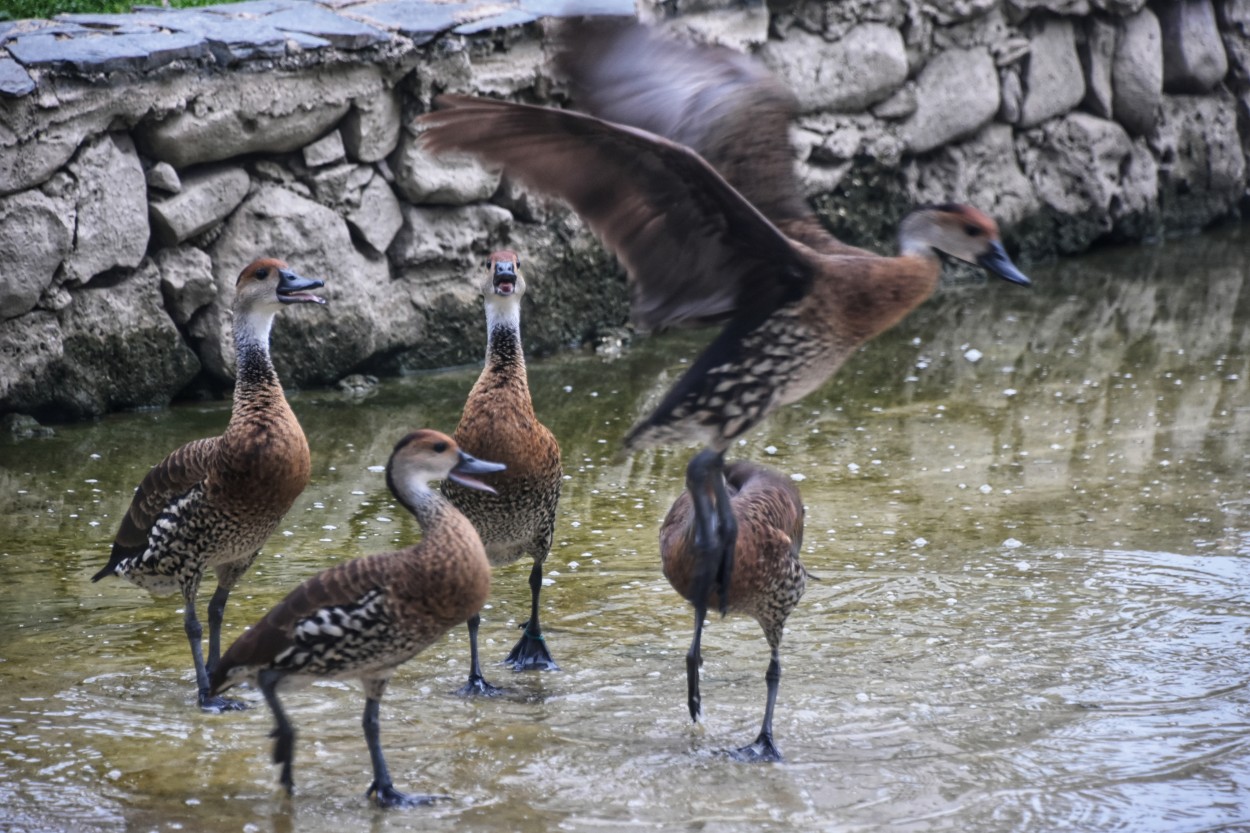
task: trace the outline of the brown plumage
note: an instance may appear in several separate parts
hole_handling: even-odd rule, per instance
[[[695,606],[695,633],[687,659],[688,705],[693,720],[700,719],[699,669],[701,665],[701,634],[709,603],[729,612],[741,612],[754,618],[763,629],[771,651],[770,662],[765,676],[767,689],[766,707],[761,732],[753,744],[734,751],[737,757],[748,760],[781,761],[772,736],[772,718],[780,680],[779,648],[786,620],[803,595],[808,575],[800,559],[805,512],[798,489],[790,480],[774,470],[741,460],[726,464],[724,478],[733,514],[737,520],[736,553],[726,598],[721,596],[721,584],[704,597],[700,589],[709,584],[703,573],[709,565],[700,542],[693,495],[708,488],[707,482],[690,482],[667,514],[659,534],[663,571],[673,588]]]
[[[645,130],[565,111],[462,96],[442,96],[436,102],[442,109],[421,117],[424,144],[433,151],[470,152],[532,188],[566,200],[625,265],[630,277],[632,319],[641,327],[655,329],[727,320],[725,327],[648,416],[633,427],[625,439],[627,447],[702,441],[707,447],[691,461],[687,475],[708,478],[711,497],[694,505],[708,558],[724,564],[707,574],[727,579],[731,572],[733,519],[723,487],[723,454],[730,444],[778,406],[797,401],[824,383],[856,348],[900,320],[932,294],[938,283],[942,253],[976,264],[1013,283],[1029,283],[1005,255],[994,220],[967,205],[922,206],[905,217],[900,226],[900,256],[888,258],[849,248],[818,228],[795,189],[788,147],[779,137],[786,125],[783,105],[758,110],[758,71],[682,93],[678,74],[655,57],[675,48],[643,31],[642,38],[654,48],[611,49],[592,38],[562,63],[574,72],[601,65],[601,55],[615,55],[617,77],[635,72],[640,112],[652,106],[679,139],[694,141],[733,177],[732,185],[693,149]],[[761,154],[758,168],[751,154],[732,153],[735,142],[754,150],[754,130],[786,151]],[[687,49],[670,62],[698,76],[705,52]],[[609,84],[604,99],[624,96]]]
[[[467,490],[444,482],[444,493],[471,520],[481,536],[492,565],[511,564],[527,552],[535,560],[529,577],[532,611],[521,627],[524,632],[504,662],[517,670],[558,670],[548,650],[539,620],[539,598],[542,585],[542,569],[551,546],[562,481],[560,450],[556,439],[535,415],[528,386],[520,329],[520,308],[526,286],[515,251],[494,252],[478,286],[485,300],[488,340],[485,366],[468,397],[454,437],[461,447],[476,455],[504,463],[508,468],[490,481],[496,493]],[[468,682],[458,693],[492,695],[502,691],[484,680],[481,670],[477,639],[479,616],[470,619],[471,667]]]
[[[424,530],[421,542],[406,549],[363,557],[336,566],[306,580],[235,641],[212,672],[211,684],[214,695],[246,679],[259,686],[276,719],[274,762],[282,765],[281,783],[291,792],[294,732],[278,698],[278,692],[316,678],[360,678],[367,694],[363,725],[375,776],[368,791],[383,807],[429,803],[431,796],[408,796],[394,789],[380,746],[378,723],[379,703],[395,670],[450,630],[475,616],[489,594],[490,567],[482,544],[471,523],[428,484],[433,479],[450,478],[471,489],[490,489],[469,475],[502,471],[503,465],[478,460],[462,451],[450,437],[430,429],[409,434],[398,442],[387,465],[387,483],[398,501],[414,514]]]
[[[233,308],[233,334],[237,355],[237,374],[231,418],[222,436],[190,441],[152,468],[138,487],[114,541],[109,562],[92,580],[116,574],[157,595],[180,591],[184,605],[184,626],[195,664],[199,705],[208,712],[243,707],[237,702],[209,696],[206,668],[202,652],[202,629],[195,610],[199,585],[205,568],[213,568],[218,585],[209,603],[209,668],[216,663],[220,650],[220,630],[228,594],[309,481],[311,460],[306,438],[284,395],[269,355],[269,333],[276,313],[287,303],[326,303],[308,292],[324,283],[300,277],[279,260],[261,258],[244,269],[237,280]]]

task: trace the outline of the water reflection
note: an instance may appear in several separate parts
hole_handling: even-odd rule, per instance
[[[455,632],[398,674],[383,708],[396,783],[455,796],[451,802],[409,813],[376,813],[358,794],[370,768],[358,727],[362,698],[346,684],[289,699],[300,732],[297,798],[287,806],[275,786],[265,709],[223,717],[190,710],[180,616],[123,584],[90,585],[136,481],[163,452],[225,424],[226,403],[201,403],[58,428],[55,438],[0,442],[0,798],[5,828],[21,830],[513,830],[694,829],[1199,831],[1250,825],[1250,699],[1244,636],[1250,623],[1250,503],[1244,482],[1250,437],[1247,232],[1235,230],[1152,249],[1110,251],[1035,270],[1030,293],[988,284],[947,289],[898,329],[864,349],[829,386],[772,418],[740,450],[800,478],[809,516],[803,558],[820,577],[790,620],[775,731],[789,764],[751,768],[725,759],[718,744],[755,732],[763,686],[763,643],[753,621],[712,621],[704,637],[706,730],[689,726],[682,683],[690,613],[659,575],[655,529],[680,487],[685,449],[620,455],[619,438],[697,351],[707,334],[643,341],[614,363],[588,355],[560,356],[530,368],[536,406],[562,442],[568,474],[543,611],[564,672],[510,677],[516,698],[472,704],[448,696],[464,676],[465,636]],[[334,561],[412,540],[417,526],[389,497],[378,471],[398,435],[421,424],[450,429],[477,371],[473,369],[392,380],[364,402],[327,390],[292,397],[314,452],[314,480],[231,602],[227,639],[302,578]],[[499,572],[482,631],[485,657],[502,659],[527,608],[526,565]]]

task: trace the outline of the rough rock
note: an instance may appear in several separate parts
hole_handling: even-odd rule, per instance
[[[73,119],[67,123],[50,125],[40,133],[25,139],[9,142],[5,134],[10,127],[0,119],[0,195],[14,193],[42,183],[70,159],[86,136],[90,134],[90,126]]]
[[[1121,172],[1133,149],[1132,141],[1122,127],[1114,122],[1077,111],[1021,135],[1016,142],[1021,164],[1043,205],[1050,209],[1054,250],[1063,253],[1080,251],[1112,230],[1109,207],[1122,191]]]
[[[403,224],[403,217],[400,204],[394,193],[382,176],[375,174],[360,196],[358,208],[348,214],[346,218],[349,224],[366,242],[376,253],[385,253],[399,230]]]
[[[1084,36],[1077,45],[1085,75],[1085,96],[1082,104],[1086,110],[1101,118],[1110,119],[1113,113],[1112,94],[1112,67],[1115,55],[1117,28],[1113,22],[1100,17],[1091,17],[1085,21]]]
[[[181,181],[175,169],[166,162],[158,162],[146,171],[146,180],[149,188],[171,194],[181,193],[182,188]]]
[[[520,93],[533,90],[543,76],[547,58],[541,43],[535,40],[523,40],[508,44],[507,50],[500,50],[487,43],[488,48],[470,50],[470,62],[473,88],[476,93],[494,97],[512,97]]]
[[[182,32],[157,32],[149,34],[88,35],[66,38],[55,37],[42,31],[17,37],[6,45],[12,57],[28,68],[71,70],[86,74],[122,71],[148,71],[180,59],[194,60],[207,57],[210,53],[208,43],[198,35]]]
[[[1085,94],[1084,76],[1076,49],[1074,31],[1071,21],[1061,18],[1046,18],[1027,27],[1031,48],[1022,79],[1024,92],[1019,123],[1021,127],[1032,127],[1046,120],[1070,111],[1080,103]]]
[[[947,26],[979,18],[998,6],[998,0],[936,0],[926,4],[926,10],[940,26]]]
[[[495,247],[500,231],[511,223],[513,217],[506,209],[490,204],[477,204],[468,206],[446,207],[403,206],[404,225],[388,251],[395,263],[410,266],[440,261],[464,259],[472,254],[485,256]]]
[[[1149,132],[1156,123],[1163,94],[1163,54],[1161,34],[1158,20],[1148,8],[1122,19],[1118,23],[1117,41],[1112,70],[1113,102],[1113,117],[1133,135],[1141,135]]]
[[[943,203],[951,200],[976,205],[1008,229],[1039,209],[1039,202],[1032,184],[1021,169],[1017,160],[1011,126],[991,123],[973,137],[963,142],[948,145],[927,157],[909,162],[905,169],[909,189],[917,202]]]
[[[0,278],[0,321],[22,315],[33,309],[44,291],[51,285],[57,269],[70,250],[72,242],[73,206],[50,198],[35,189],[0,199],[0,264],[4,264],[4,271]]]
[[[154,229],[164,245],[171,246],[182,242],[211,228],[234,210],[248,193],[250,180],[245,170],[234,166],[209,166],[185,173],[182,179],[182,190],[177,194],[161,200],[155,200],[150,203],[150,212]]]
[[[405,129],[399,146],[389,160],[396,179],[396,185],[402,195],[411,203],[418,204],[462,205],[489,198],[498,186],[500,179],[499,172],[486,169],[472,157],[466,155],[448,154],[433,156],[422,147],[418,135]]]
[[[1199,228],[1232,211],[1243,194],[1246,181],[1246,163],[1237,129],[1236,100],[1226,93],[1213,96],[1165,96],[1159,123],[1148,139],[1151,148],[1162,161],[1159,168],[1159,198],[1163,219],[1169,228]]]
[[[180,168],[256,152],[293,152],[312,142],[334,127],[350,108],[352,100],[382,93],[383,83],[379,69],[368,66],[322,68],[303,72],[234,73],[206,78],[184,109],[165,119],[141,124],[136,133],[146,154]]]
[[[872,108],[872,114],[879,118],[889,120],[896,120],[905,118],[913,114],[919,108],[915,88],[908,86],[904,86],[887,99]]]
[[[1164,88],[1169,93],[1197,93],[1210,91],[1228,72],[1228,62],[1218,28],[1211,0],[1175,0],[1156,6],[1163,42]]]
[[[659,24],[668,31],[676,31],[692,37],[698,42],[719,44],[741,51],[751,51],[768,40],[770,11],[764,3],[710,10],[706,12],[689,14],[663,21]]]
[[[285,385],[330,384],[353,370],[371,357],[417,343],[421,319],[412,302],[412,288],[401,280],[392,280],[385,260],[363,256],[353,245],[346,222],[334,211],[277,185],[265,184],[252,193],[225,223],[221,234],[210,248],[218,294],[214,301],[194,318],[190,330],[206,370],[223,383],[233,378],[234,352],[229,322],[234,283],[240,270],[260,253],[280,253],[301,275],[326,281],[319,293],[329,301],[326,306],[303,305],[283,309],[273,327],[271,339],[274,363]]]
[[[351,109],[339,126],[345,149],[349,156],[356,161],[364,163],[376,162],[388,156],[398,144],[401,130],[402,110],[398,100],[392,91],[383,91],[377,95],[355,100]]]
[[[1023,87],[1018,69],[1012,66],[1000,69],[1000,104],[998,112],[998,119],[1009,124],[1017,124],[1021,117],[1021,111],[1023,96]]]
[[[922,153],[946,143],[975,133],[991,120],[999,107],[998,75],[992,57],[983,49],[949,50],[933,57],[917,77],[918,108],[915,114],[902,125],[902,135],[907,148],[911,153]]]
[[[74,250],[63,262],[64,281],[71,286],[84,284],[96,275],[113,268],[137,266],[145,254],[149,235],[147,208],[146,179],[132,140],[126,133],[111,133],[98,136],[87,142],[66,168],[76,182],[76,224]]]
[[[889,97],[907,79],[908,63],[904,42],[898,30],[881,24],[869,23],[852,28],[840,41],[826,43],[818,36],[795,30],[785,41],[770,41],[759,52],[759,57],[778,74],[789,79],[803,111],[827,110],[837,112],[857,112]]]
[[[28,72],[19,64],[11,58],[0,58],[0,95],[15,98],[24,96],[35,90],[36,86]]]
[[[344,207],[355,208],[359,206],[361,193],[375,173],[371,166],[354,164],[349,162],[313,171],[307,179],[318,202],[331,207]]]
[[[0,324],[0,366],[7,375],[0,379],[0,411],[19,411],[58,421],[98,415],[111,410],[167,404],[196,374],[200,366],[163,309],[155,266],[147,261],[139,268],[107,286],[91,286],[72,292],[73,302],[59,313],[38,312]]]
[[[201,250],[189,246],[160,249],[153,258],[160,276],[161,288],[166,310],[179,325],[186,325],[195,313],[213,301],[217,294],[217,286],[214,280],[211,258]]]
[[[339,131],[336,130],[303,148],[302,155],[305,165],[312,168],[328,165],[345,159],[345,148]]]
[[[328,42],[339,48],[353,50],[365,48],[385,42],[389,36],[385,31],[334,13],[324,7],[305,2],[297,8],[288,8],[261,17],[259,21],[280,30],[310,35]]]
[[[1040,11],[1048,11],[1059,15],[1082,16],[1088,14],[1090,10],[1090,0],[1005,0],[1005,4],[1009,17],[1018,22]]]
[[[1157,239],[1162,234],[1162,218],[1159,201],[1159,167],[1144,137],[1138,137],[1134,142],[1129,156],[1121,168],[1120,193],[1112,199],[1110,209],[1114,236],[1119,239],[1136,241]]]

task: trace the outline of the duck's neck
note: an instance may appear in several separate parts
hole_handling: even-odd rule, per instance
[[[520,306],[519,302],[504,304],[487,303],[486,312],[488,336],[486,366],[492,372],[518,376],[523,384],[525,379],[525,362],[520,329]]]
[[[387,475],[387,484],[398,501],[415,517],[422,528],[423,533],[427,534],[437,525],[444,514],[451,509],[451,505],[437,492],[431,489],[428,482],[414,478],[406,479],[394,476],[388,468]]]
[[[282,399],[282,389],[270,357],[269,340],[274,314],[270,311],[236,310],[233,327],[237,363],[234,408],[238,411],[248,406],[263,405],[275,395]]]

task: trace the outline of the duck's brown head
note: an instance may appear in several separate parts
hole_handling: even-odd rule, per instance
[[[488,274],[481,284],[481,291],[488,299],[492,296],[507,297],[521,297],[527,288],[519,267],[519,258],[516,252],[502,249],[491,254],[488,263]]]
[[[973,207],[961,203],[919,207],[906,216],[900,226],[900,249],[905,254],[918,254],[934,250],[982,267],[992,275],[1022,286],[1029,286],[1031,282],[1012,262],[1002,245],[997,224],[992,218]]]
[[[386,471],[387,482],[393,492],[400,483],[412,488],[424,489],[431,480],[449,479],[464,487],[494,493],[494,489],[472,476],[497,472],[507,468],[502,464],[480,460],[461,450],[451,437],[431,429],[420,429],[405,436],[394,447]]]
[[[235,307],[246,308],[302,303],[326,304],[326,300],[308,291],[324,286],[324,281],[305,278],[295,272],[283,261],[272,258],[263,258],[250,263],[240,274],[236,283]]]

